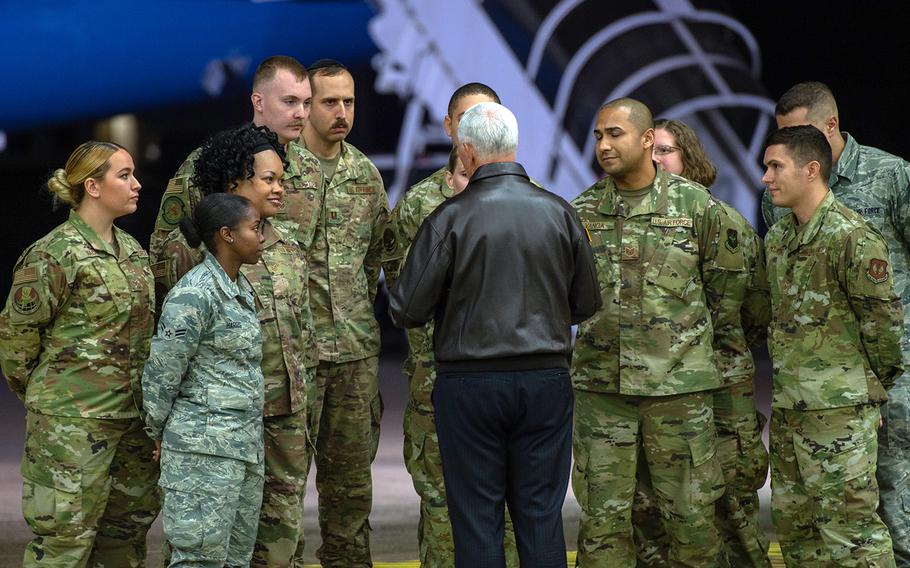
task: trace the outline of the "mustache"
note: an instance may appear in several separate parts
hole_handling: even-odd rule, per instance
[[[335,121],[331,128],[348,128],[348,124],[346,120],[340,119]]]

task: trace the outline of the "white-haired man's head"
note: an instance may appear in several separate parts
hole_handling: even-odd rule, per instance
[[[465,112],[459,123],[457,137],[459,145],[458,152],[469,178],[480,165],[496,162],[514,162],[518,144],[518,127],[516,118],[510,110],[500,104],[492,102],[484,102],[473,106]]]

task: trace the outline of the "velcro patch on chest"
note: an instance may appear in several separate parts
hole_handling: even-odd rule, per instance
[[[623,261],[634,261],[639,259],[639,247],[635,244],[624,244],[622,247],[622,257],[621,257]]]
[[[587,221],[583,223],[583,224],[586,229],[590,231],[610,230],[614,228],[616,222],[593,222]]]
[[[689,228],[693,227],[693,219],[686,217],[651,217],[650,222],[651,226],[664,227],[685,227]]]
[[[375,187],[370,185],[352,185],[347,188],[347,193],[351,194],[360,195],[373,194],[377,191]]]
[[[882,259],[872,258],[874,259],[870,259],[868,267],[865,273],[866,277],[871,281],[877,284],[885,283],[888,279],[888,262]]]

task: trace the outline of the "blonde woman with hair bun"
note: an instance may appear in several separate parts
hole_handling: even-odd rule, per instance
[[[115,226],[113,220],[136,211],[141,186],[134,174],[134,163],[128,151],[114,143],[90,141],[78,146],[62,169],[57,169],[46,184],[56,203],[70,206],[69,218],[23,252],[15,267],[12,288],[0,318],[0,367],[12,391],[23,401],[27,410],[26,442],[21,471],[23,478],[23,514],[36,537],[26,547],[23,566],[145,565],[147,532],[159,510],[158,464],[150,459],[155,447],[142,428],[140,378],[153,329],[153,279],[147,254],[133,238]]]

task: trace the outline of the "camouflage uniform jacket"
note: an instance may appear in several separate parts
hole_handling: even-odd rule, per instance
[[[774,225],[765,237],[773,313],[769,344],[773,366],[773,407],[800,410],[826,409],[886,401],[885,390],[891,387],[902,371],[900,345],[901,331],[901,305],[892,288],[892,272],[887,259],[887,247],[881,235],[857,214],[839,202],[830,191],[809,220],[798,232],[795,216],[791,214]]]
[[[322,173],[318,159],[296,142],[292,141],[286,147],[286,169],[282,181],[285,191],[281,209],[274,219],[290,219],[298,225],[297,239],[304,251],[312,242],[321,206]],[[180,219],[191,213],[201,198],[201,193],[192,183],[196,160],[200,152],[198,148],[190,154],[170,180],[162,197],[159,212],[150,241],[150,254],[153,264],[152,268],[159,286],[165,284],[164,288],[159,287],[159,301],[164,295],[177,281],[171,280],[174,270],[170,263],[177,262],[164,251],[171,232],[178,227]]]
[[[858,144],[848,133],[844,133],[846,144],[842,154],[832,169],[829,179],[829,186],[836,199],[863,217],[882,234],[888,247],[890,264],[894,275],[894,289],[902,301],[904,312],[904,334],[902,341],[905,365],[910,365],[910,163],[896,156],[875,148]],[[766,190],[762,198],[762,212],[768,228],[788,214],[788,210],[773,206]]]
[[[717,204],[723,208],[731,224],[737,231],[745,267],[744,271],[731,271],[723,287],[709,287],[705,293],[717,296],[709,299],[714,329],[714,348],[718,366],[723,375],[725,385],[732,385],[753,377],[755,369],[750,346],[761,344],[765,340],[770,319],[770,301],[764,253],[762,241],[748,221],[734,208],[718,199]]]
[[[385,274],[387,287],[391,289],[405,261],[413,239],[424,220],[443,202],[454,195],[453,191],[446,185],[444,176],[446,169],[442,168],[410,188],[404,195],[392,211],[386,230],[382,266]],[[433,322],[424,326],[407,330],[409,354],[403,365],[403,372],[409,376],[413,375],[417,364],[423,361],[433,361]]]
[[[263,377],[261,369],[261,335],[250,285],[241,274],[234,283],[230,280],[214,256],[206,252],[204,261],[184,276],[166,297],[142,379],[146,428],[151,439],[162,440],[162,446],[172,450],[220,456],[259,464],[263,456]]]
[[[339,363],[355,361],[378,354],[380,349],[379,325],[375,319],[372,305],[377,290],[383,246],[383,235],[388,217],[388,200],[380,174],[370,160],[352,145],[342,141],[341,154],[333,178],[326,180],[322,205],[323,210],[308,257],[310,268],[310,298],[315,322],[320,360]]]
[[[98,236],[75,211],[71,211],[68,220],[26,249],[16,264],[13,285],[5,308],[0,316],[0,366],[11,388],[32,412],[58,416],[117,419],[137,417],[142,404],[140,383],[141,367],[147,356],[153,327],[153,282],[147,254],[130,235],[114,226],[117,250]]]
[[[715,336],[711,317],[736,320],[723,312],[728,304],[716,302],[728,286],[740,285],[745,268],[738,228],[704,188],[658,167],[653,189],[639,205],[627,211],[609,176],[580,194],[572,203],[590,236],[604,303],[599,313],[579,326],[573,358],[573,381],[576,389],[644,396],[663,396],[718,388],[723,383],[712,345],[713,341],[725,342]]]
[[[309,305],[306,262],[295,239],[296,230],[292,223],[270,219],[262,222],[262,231],[265,239],[261,259],[256,265],[243,265],[240,270],[253,287],[263,337],[262,368],[265,384],[264,416],[279,416],[295,413],[306,406],[306,367],[316,367],[318,362],[312,314]],[[175,229],[161,245],[161,249],[170,259],[167,281],[159,281],[159,287],[170,291],[171,285],[203,260],[204,244],[196,249],[189,246],[179,229]]]

